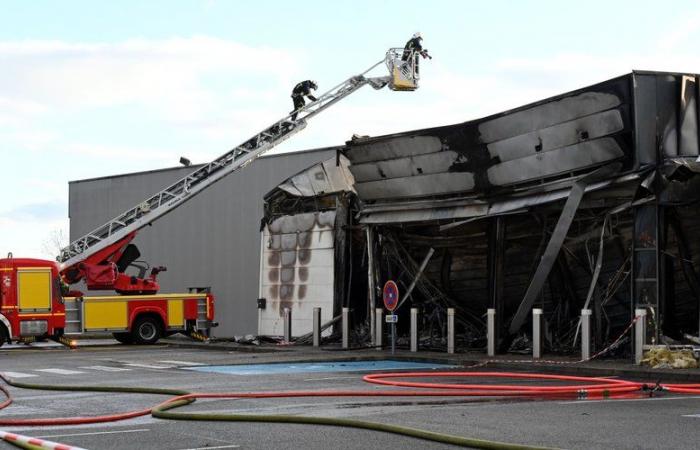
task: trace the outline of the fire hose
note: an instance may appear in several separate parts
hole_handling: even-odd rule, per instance
[[[63,386],[23,383],[17,382],[0,373],[0,377],[9,385],[18,388],[45,390],[169,395],[173,397],[151,408],[104,416],[26,419],[0,419],[0,425],[8,426],[67,425],[113,422],[150,414],[155,418],[175,420],[284,423],[323,425],[358,428],[396,434],[438,442],[475,448],[494,449],[531,449],[536,447],[452,435],[404,426],[351,419],[273,414],[222,414],[173,412],[178,408],[188,405],[199,399],[242,399],[320,397],[485,397],[524,397],[559,398],[565,397],[588,398],[592,397],[611,398],[662,391],[683,394],[700,394],[700,384],[660,384],[652,385],[619,379],[512,372],[401,372],[364,375],[363,380],[370,383],[391,386],[395,389],[379,391],[368,390],[239,392],[235,393],[191,393],[181,390],[143,387],[93,386]],[[472,384],[410,381],[406,379],[427,378],[459,378],[472,379],[477,377],[491,379],[539,380],[546,382],[565,382],[573,384],[540,386],[509,384]],[[9,405],[12,400],[7,389],[0,388],[7,398],[0,405],[0,409]],[[27,446],[21,448],[42,449],[74,449],[69,446],[55,447]]]

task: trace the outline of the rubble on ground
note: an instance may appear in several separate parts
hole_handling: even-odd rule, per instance
[[[646,365],[656,369],[666,368],[679,369],[698,368],[698,362],[692,351],[688,349],[680,350],[670,350],[669,348],[661,346],[662,347],[653,348],[643,354],[645,355],[639,364]]]

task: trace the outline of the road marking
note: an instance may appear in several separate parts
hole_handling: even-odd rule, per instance
[[[164,360],[162,361],[158,361],[159,363],[163,363],[170,364],[178,366],[202,366],[206,364],[201,363],[192,362],[184,361],[168,360]]]
[[[609,402],[627,402],[648,401],[681,400],[692,399],[696,399],[700,398],[700,396],[683,396],[681,397],[659,397],[628,399],[618,399],[612,398],[608,399],[588,400],[578,400],[574,401],[558,402],[558,404],[584,404],[588,403]]]
[[[134,367],[152,369],[168,369],[173,367],[174,366],[153,365],[149,364],[131,363],[127,363],[123,365]]]
[[[100,371],[109,372],[113,372],[128,371],[132,369],[107,366],[102,366],[96,365],[98,366],[91,366],[79,367],[77,368],[83,369],[87,369]]]
[[[23,378],[34,377],[38,376],[36,374],[32,374],[19,372],[3,372],[7,377],[12,378]]]
[[[148,429],[136,429],[134,430],[108,431],[102,432],[81,433],[53,435],[39,436],[38,437],[43,439],[65,437],[84,436],[101,435],[114,434],[127,433],[131,433],[144,432],[151,431]]]
[[[55,368],[50,368],[48,369],[37,369],[36,371],[49,373],[63,375],[67,375],[82,374],[86,372],[71,370]]]
[[[193,448],[183,449],[184,450],[206,450],[223,449],[236,448],[240,448],[240,445],[226,445],[224,446],[218,446],[210,447],[212,446],[206,447]]]
[[[303,380],[307,382],[314,381],[323,381],[330,380],[351,379],[358,379],[358,376],[343,376],[339,377],[334,377],[314,378],[305,379]]]

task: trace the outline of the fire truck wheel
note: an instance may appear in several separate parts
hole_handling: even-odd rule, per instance
[[[155,344],[160,339],[162,332],[160,323],[152,317],[146,316],[137,319],[132,329],[132,335],[133,341],[137,344]]]
[[[1,347],[7,342],[8,338],[8,333],[4,325],[0,323],[0,347]]]
[[[113,335],[114,339],[123,344],[131,344],[134,342],[131,334],[127,332],[120,332],[118,333],[113,333]]]

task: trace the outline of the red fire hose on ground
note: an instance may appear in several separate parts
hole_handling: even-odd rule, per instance
[[[185,413],[172,411],[200,399],[335,397],[452,397],[487,396],[558,398],[566,397],[587,398],[595,397],[614,398],[663,391],[682,394],[700,394],[700,384],[660,384],[652,385],[619,379],[515,372],[403,372],[364,375],[363,380],[370,383],[391,386],[395,389],[379,391],[369,390],[240,392],[236,393],[189,393],[185,391],[153,388],[98,386],[55,386],[15,382],[0,373],[0,377],[9,385],[20,388],[65,391],[80,391],[170,395],[174,397],[152,408],[102,416],[29,419],[0,419],[0,425],[8,426],[59,425],[72,425],[90,423],[113,422],[150,414],[157,418],[177,420],[257,422],[292,423],[352,427],[399,434],[439,442],[478,448],[526,449],[531,447],[444,434],[402,426],[349,419],[286,415]],[[542,381],[548,385],[490,384],[494,379],[531,380]],[[432,379],[466,379],[485,378],[489,382],[467,384],[450,382],[414,381],[427,378]],[[0,404],[0,409],[8,406],[12,401],[8,391],[0,387],[7,399]]]

